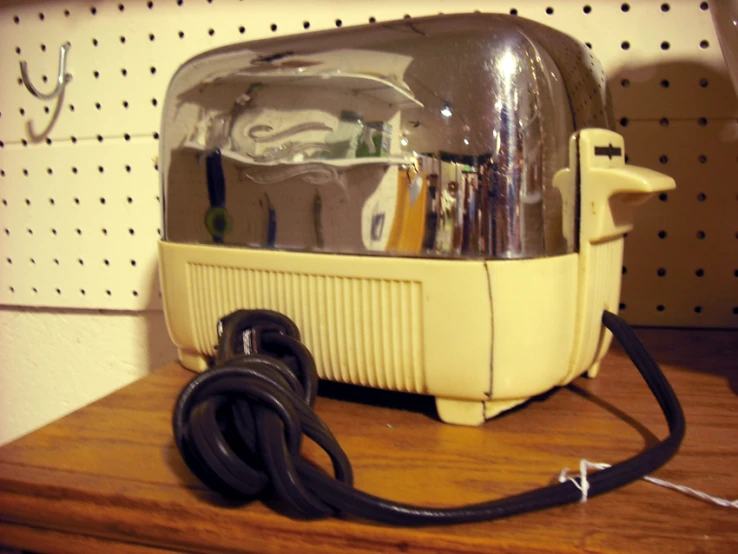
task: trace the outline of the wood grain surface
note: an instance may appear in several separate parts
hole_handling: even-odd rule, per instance
[[[194,375],[173,364],[0,450],[0,544],[44,552],[158,552],[168,550],[195,552],[661,552],[738,552],[738,510],[723,508],[641,481],[590,501],[488,523],[414,529],[394,528],[353,520],[294,521],[272,511],[258,500],[244,506],[225,506],[189,474],[173,444],[169,417],[176,395]],[[502,497],[551,483],[563,467],[577,468],[580,457],[613,464],[665,436],[666,428],[656,402],[621,350],[613,348],[603,363],[600,377],[591,381],[582,378],[478,428],[455,427],[438,422],[430,398],[323,383],[316,409],[329,425],[353,462],[357,488],[401,501],[434,506],[450,506]],[[727,498],[738,499],[738,333],[723,331],[639,330],[639,334],[661,364],[683,404],[687,420],[687,436],[679,454],[655,475]],[[306,444],[307,456],[325,467],[328,461],[312,444]]]

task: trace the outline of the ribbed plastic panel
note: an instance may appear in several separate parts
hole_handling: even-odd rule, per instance
[[[188,268],[189,298],[198,350],[212,355],[217,341],[216,323],[220,317],[237,309],[271,309],[286,314],[299,326],[304,342],[314,355],[321,378],[387,389],[421,393],[425,392],[425,377],[423,373],[422,286],[418,281],[374,279],[238,268],[189,263]]]

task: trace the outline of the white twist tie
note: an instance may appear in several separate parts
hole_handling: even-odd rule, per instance
[[[738,499],[732,501],[711,495],[683,485],[676,484],[663,480],[649,476],[644,476],[643,479],[660,486],[671,489],[707,502],[711,502],[721,507],[734,508],[738,508]],[[557,480],[561,483],[568,481],[572,482],[582,493],[580,500],[583,503],[587,501],[589,489],[589,483],[587,479],[587,469],[605,469],[611,467],[609,464],[591,462],[585,459],[580,459],[580,470],[579,475],[569,476],[569,468],[562,469]]]

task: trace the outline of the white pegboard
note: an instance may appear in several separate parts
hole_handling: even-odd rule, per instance
[[[156,244],[159,215],[157,161],[161,104],[169,81],[180,64],[202,51],[238,42],[437,13],[478,11],[517,14],[562,30],[589,44],[606,69],[620,131],[625,135],[630,162],[674,175],[680,188],[664,202],[654,200],[639,210],[638,228],[627,239],[622,313],[633,323],[738,327],[738,221],[737,104],[723,61],[707,4],[699,1],[659,1],[606,2],[459,0],[453,2],[406,0],[365,2],[319,1],[303,4],[290,1],[161,0],[150,2],[40,2],[0,5],[0,74],[3,78],[0,99],[0,204],[2,263],[0,304],[140,310],[159,306],[156,278]],[[74,76],[61,101],[45,103],[33,98],[20,83],[19,60],[26,60],[35,86],[48,91],[57,72],[58,47],[67,40],[72,43],[67,69]],[[693,238],[702,229],[706,239]]]

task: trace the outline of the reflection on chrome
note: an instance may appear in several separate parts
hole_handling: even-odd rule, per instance
[[[602,68],[586,46],[557,31],[522,18],[502,15],[475,14],[424,18],[336,31],[318,41],[308,35],[230,47],[202,62],[183,67],[172,82],[177,102],[168,112],[172,121],[164,146],[166,178],[165,239],[171,241],[213,243],[213,238],[201,221],[210,207],[203,153],[221,149],[227,209],[233,221],[223,245],[360,254],[515,259],[558,255],[577,251],[578,189],[575,171],[564,171],[577,157],[569,152],[569,138],[577,128],[613,126]]]

